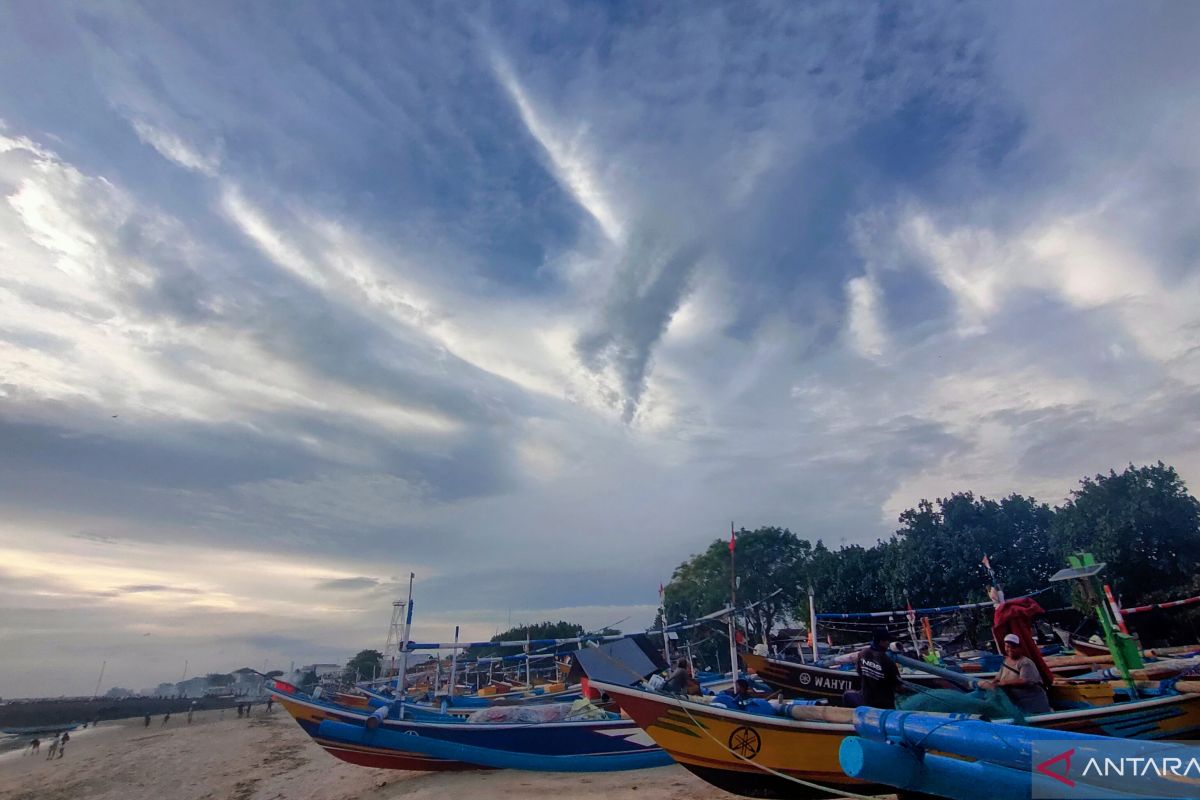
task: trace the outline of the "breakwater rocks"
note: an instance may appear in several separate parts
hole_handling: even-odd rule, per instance
[[[238,698],[180,698],[132,697],[122,699],[100,698],[73,698],[12,701],[0,704],[0,729],[15,728],[27,728],[45,725],[59,725],[140,717],[148,713],[155,717],[167,713],[185,713],[195,701],[197,710],[231,708],[242,702],[265,702],[265,698],[258,699]]]

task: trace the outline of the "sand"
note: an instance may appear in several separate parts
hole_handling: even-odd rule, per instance
[[[39,757],[13,753],[0,757],[0,797],[4,800],[330,800],[365,800],[551,796],[558,800],[614,798],[618,800],[695,800],[733,797],[708,785],[678,766],[619,773],[585,774],[557,774],[510,771],[447,773],[414,773],[363,768],[341,762],[318,747],[281,708],[268,715],[256,708],[251,719],[239,719],[234,711],[197,713],[189,727],[184,715],[174,715],[165,727],[157,717],[147,729],[141,719],[104,723],[99,728],[73,732],[64,757],[47,762],[45,745]]]

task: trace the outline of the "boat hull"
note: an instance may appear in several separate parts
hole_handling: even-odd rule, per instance
[[[854,732],[850,724],[805,722],[743,713],[623,687],[594,684],[614,698],[618,705],[681,765],[713,786],[745,797],[814,799],[844,796],[844,792],[881,793],[892,791],[887,786],[866,784],[847,777],[840,768],[837,751],[843,739]],[[796,780],[819,785],[805,786]]]
[[[381,735],[371,735],[367,724],[369,715],[358,709],[348,708],[300,695],[275,692],[274,697],[314,740],[337,758],[360,765],[411,770],[458,770],[490,767],[510,763],[534,764],[539,760],[595,758],[596,771],[614,768],[612,764],[659,765],[668,761],[661,756],[660,747],[629,719],[586,720],[536,723],[472,723],[449,719],[436,721],[386,719],[378,725]],[[433,739],[453,746],[423,747],[423,741]],[[480,761],[471,761],[457,756],[480,755]]]
[[[889,788],[855,781],[842,772],[837,754],[843,740],[855,733],[852,724],[801,720],[750,714],[632,688],[594,682],[594,686],[607,694],[680,764],[713,785],[744,796],[767,798],[832,798],[849,791],[864,794],[891,792]],[[1173,695],[1146,700],[1037,716],[1027,720],[1034,727],[1125,738],[1152,739],[1182,739],[1200,735],[1200,695]]]
[[[860,689],[860,679],[855,671],[841,670],[780,660],[744,652],[740,657],[747,668],[753,671],[759,679],[788,696],[828,700],[833,703],[840,704],[845,691]],[[928,689],[954,688],[954,684],[943,678],[931,674],[906,672],[903,676],[905,681]],[[1067,665],[1051,669],[1057,677],[1068,677],[1088,672],[1090,665]],[[964,677],[977,680],[993,678],[996,673],[964,673]]]

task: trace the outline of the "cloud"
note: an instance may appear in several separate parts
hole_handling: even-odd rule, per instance
[[[177,587],[158,584],[137,584],[118,587],[114,592],[121,594],[162,593],[191,594],[201,594],[200,590],[188,587]]]
[[[220,165],[220,157],[214,153],[202,154],[174,133],[159,128],[142,119],[133,119],[131,123],[139,138],[157,151],[165,158],[187,169],[210,175],[215,175]]]
[[[510,621],[577,615],[584,624],[650,623],[655,586],[729,524],[782,525],[829,544],[874,542],[918,499],[960,489],[1057,499],[1083,474],[1162,457],[1194,480],[1200,468],[1189,427],[1200,379],[1195,127],[1195,13],[1186,9],[988,7],[848,9],[838,4],[774,5],[754,14],[666,7],[633,16],[553,1],[531,15],[500,4],[413,10],[379,7],[337,16],[321,5],[295,6],[288,15],[69,5],[22,7],[0,34],[0,252],[0,551],[4,566],[0,695],[67,691],[83,658],[103,658],[124,684],[153,684],[189,663],[205,670],[318,659],[338,661],[383,639],[391,608],[415,572],[419,636],[444,640],[458,624],[483,639]]]
[[[367,577],[354,577],[352,578],[341,578],[322,581],[316,584],[316,588],[320,590],[345,591],[355,591],[374,588],[378,586],[380,582],[376,579]]]

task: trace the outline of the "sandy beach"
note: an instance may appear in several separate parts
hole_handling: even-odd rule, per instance
[[[278,708],[270,715],[256,709],[251,719],[239,719],[234,711],[197,713],[190,727],[183,715],[173,716],[165,727],[157,717],[147,729],[140,719],[104,723],[100,728],[73,732],[64,758],[47,761],[45,745],[39,757],[10,752],[0,759],[0,797],[4,800],[235,800],[332,800],[406,798],[414,800],[455,797],[552,795],[556,798],[624,798],[642,800],[695,800],[731,796],[709,786],[677,766],[630,772],[584,775],[517,772],[412,773],[362,768],[336,760],[311,741],[286,713]]]

